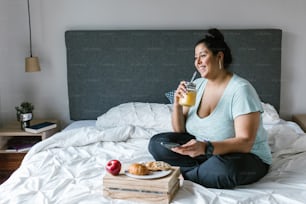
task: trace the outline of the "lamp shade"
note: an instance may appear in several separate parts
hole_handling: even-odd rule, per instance
[[[28,72],[35,72],[40,71],[40,68],[39,61],[38,57],[28,57],[26,58],[25,59],[25,71]]]

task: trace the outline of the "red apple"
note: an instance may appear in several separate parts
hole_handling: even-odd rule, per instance
[[[108,172],[113,175],[118,175],[121,169],[121,162],[118,160],[111,160],[107,162],[106,167],[105,167]]]

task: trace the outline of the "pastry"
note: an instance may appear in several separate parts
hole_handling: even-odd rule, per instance
[[[130,174],[139,175],[145,175],[149,174],[149,171],[147,167],[143,164],[138,163],[134,163],[130,165],[128,171]]]
[[[172,168],[171,165],[165,162],[161,161],[152,161],[145,163],[145,165],[149,170],[154,171],[169,170]]]

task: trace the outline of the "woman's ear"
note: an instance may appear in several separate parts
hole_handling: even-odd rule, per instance
[[[218,62],[219,64],[219,68],[220,70],[224,68],[224,60],[223,62],[224,57],[224,53],[220,51],[219,51],[217,55]]]
[[[223,62],[224,57],[224,53],[220,51],[217,53],[218,60],[222,60]]]

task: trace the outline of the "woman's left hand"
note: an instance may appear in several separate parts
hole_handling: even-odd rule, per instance
[[[191,157],[196,157],[200,155],[203,155],[205,151],[205,148],[206,146],[204,142],[201,142],[194,139],[193,139],[178,147],[172,148],[171,150],[177,153],[184,155],[189,155]]]

